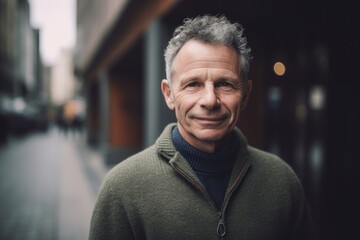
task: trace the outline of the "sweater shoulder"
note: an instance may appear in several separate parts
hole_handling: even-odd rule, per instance
[[[260,164],[260,165],[265,167],[272,166],[282,168],[286,168],[291,171],[293,171],[292,170],[288,163],[287,163],[281,158],[279,156],[269,152],[250,146],[248,146],[248,150],[250,157],[255,164]]]
[[[122,184],[133,181],[135,179],[143,178],[160,166],[161,162],[155,146],[153,145],[125,159],[113,167],[105,176],[104,183],[118,184]]]
[[[282,193],[279,195],[284,196],[289,195],[294,197],[294,199],[305,199],[305,195],[302,183],[301,181],[291,166],[281,158],[274,154],[252,147],[248,147],[248,151],[251,159],[251,165],[248,174],[249,178],[248,179],[251,186],[257,186],[258,189],[263,188],[265,192],[270,189],[274,192]]]
[[[276,178],[291,181],[295,183],[299,181],[298,177],[292,167],[284,160],[278,156],[269,152],[253,147],[249,146],[248,151],[252,162],[251,163],[253,169],[257,172],[264,178]]]

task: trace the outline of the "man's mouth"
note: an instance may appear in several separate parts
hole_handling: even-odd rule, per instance
[[[221,122],[226,118],[224,117],[196,117],[197,121],[203,124],[217,124]]]

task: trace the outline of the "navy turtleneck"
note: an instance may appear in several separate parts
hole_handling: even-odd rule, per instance
[[[180,153],[188,162],[195,172],[205,187],[207,191],[214,201],[218,209],[220,210],[223,202],[224,197],[228,184],[232,168],[236,153],[236,143],[227,145],[226,148],[220,150],[213,153],[208,153],[195,148],[183,139],[177,127],[172,130],[172,140],[175,147]]]

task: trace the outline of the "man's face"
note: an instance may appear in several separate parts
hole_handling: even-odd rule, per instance
[[[242,103],[245,99],[245,87],[241,77],[237,52],[232,48],[221,45],[215,45],[207,44],[194,40],[189,40],[180,50],[175,58],[173,63],[172,82],[171,87],[166,79],[162,81],[162,90],[167,104],[170,109],[174,109],[178,123],[179,131],[185,140],[198,149],[209,152],[214,151],[216,146],[234,127],[237,123],[240,114]]]

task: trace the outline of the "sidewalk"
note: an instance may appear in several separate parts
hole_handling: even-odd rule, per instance
[[[78,135],[73,136],[68,136],[67,140],[67,144],[64,145],[69,157],[63,159],[62,163],[61,174],[60,200],[59,223],[59,240],[76,239],[88,239],[89,226],[92,210],[94,206],[97,194],[103,178],[107,171],[99,154],[95,151],[85,146],[83,139]]]
[[[32,135],[24,138],[15,140],[0,149],[0,239],[10,240],[14,239],[25,240],[30,239],[43,240],[86,240],[88,236],[90,220],[92,211],[101,182],[108,170],[99,154],[85,145],[82,137],[78,134],[69,136],[65,136],[56,129],[49,129],[48,133]]]

